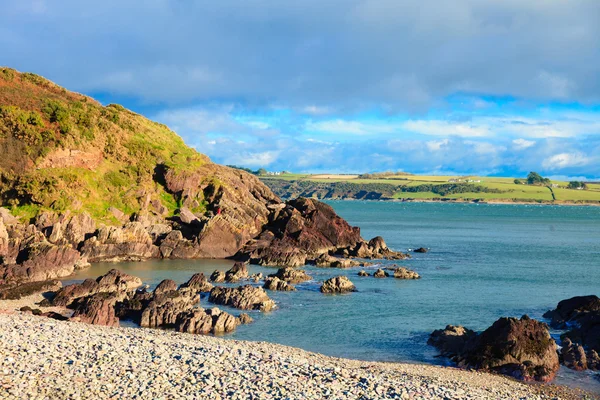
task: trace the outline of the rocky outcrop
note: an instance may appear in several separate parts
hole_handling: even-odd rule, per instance
[[[275,277],[281,280],[291,284],[296,284],[311,280],[313,278],[307,274],[306,274],[305,270],[296,269],[291,267],[286,267],[278,269],[277,273],[268,275],[271,277]]]
[[[412,250],[416,253],[427,253],[429,249],[421,247],[419,248],[418,248],[414,250]]]
[[[323,293],[345,293],[352,292],[356,291],[356,287],[354,285],[347,277],[343,276],[338,276],[326,280],[319,289]]]
[[[263,288],[270,290],[277,291],[296,291],[296,288],[288,283],[288,282],[278,279],[280,278],[274,277],[268,277],[265,281]]]
[[[357,244],[337,251],[337,254],[347,257],[353,257],[367,259],[379,259],[400,260],[410,258],[410,255],[393,251],[387,247],[387,245],[382,237],[378,236],[367,242],[361,239]]]
[[[235,283],[241,281],[239,280],[244,280],[248,279],[248,270],[246,264],[241,262],[236,262],[232,268],[226,272],[225,277],[225,281],[229,283]]]
[[[2,274],[0,281],[7,283],[20,283],[42,281],[68,276],[74,272],[77,264],[80,260],[80,253],[68,245],[54,245],[44,240],[30,245],[20,252],[17,258],[17,264],[4,265],[0,270]],[[20,259],[24,260],[19,263]]]
[[[549,382],[553,379],[559,368],[559,361],[555,343],[550,336],[547,325],[524,316],[520,319],[512,318],[501,318],[479,335],[462,327],[449,326],[444,330],[433,332],[428,343],[438,348],[442,355],[450,358],[457,363],[459,367],[477,369],[499,373],[527,381]]]
[[[395,267],[397,268],[392,268],[394,278],[401,279],[411,280],[414,279],[420,279],[420,275],[416,272],[408,269],[404,267]]]
[[[115,313],[115,306],[118,300],[116,294],[112,293],[98,293],[78,300],[72,305],[74,312],[70,320],[80,322],[97,325],[115,326],[119,326],[119,319]]]
[[[374,272],[373,277],[378,278],[384,278],[389,277],[389,273],[380,268],[381,269],[378,269]]]
[[[225,282],[226,274],[224,271],[216,270],[211,274],[210,279],[210,281],[216,283],[221,283]]]
[[[323,254],[317,258],[314,262],[317,267],[321,267],[340,268],[342,269],[355,267],[359,266],[363,266],[367,263],[357,261],[352,259],[336,257],[328,254]]]
[[[158,258],[160,254],[159,248],[153,244],[152,239],[147,231],[140,222],[131,222],[122,227],[104,226],[98,230],[97,235],[85,241],[81,250],[83,256],[87,258],[89,262],[110,261],[114,262],[123,261],[138,261],[153,258]]]
[[[171,327],[175,326],[179,314],[190,310],[199,302],[200,298],[197,294],[192,294],[186,291],[185,292],[174,290],[172,291],[155,293],[151,300],[146,307],[142,309],[139,322],[142,327],[149,327],[153,328],[162,327]]]
[[[330,206],[315,200],[301,198],[296,200],[289,201],[284,205],[271,208],[272,212],[269,216],[269,221],[262,233],[243,247],[237,256],[242,259],[262,265],[300,266],[306,264],[308,260],[314,260],[323,254],[331,253],[343,248],[354,246],[361,241],[359,229],[351,226],[334,212]]]
[[[216,287],[211,290],[208,301],[214,303],[214,304],[225,305],[244,310],[250,310],[271,311],[275,306],[275,302],[271,299],[268,296],[264,289],[259,287],[254,287],[250,285],[246,285],[235,288]]]
[[[83,282],[79,284],[72,284],[64,287],[57,292],[52,302],[56,306],[70,306],[75,300],[101,293],[111,293],[116,294],[116,298],[120,301],[137,288],[143,283],[140,278],[124,273],[115,269],[113,269],[104,275],[99,277],[95,280],[91,279],[87,279]]]
[[[239,324],[238,320],[232,315],[215,308],[207,310],[200,308],[195,309],[185,312],[179,314],[175,323],[175,329],[180,332],[200,334],[221,334],[233,332]]]
[[[165,279],[158,284],[154,290],[153,293],[154,296],[161,296],[167,293],[177,290],[178,286],[176,282],[170,279]]]
[[[86,238],[86,236],[90,235],[96,231],[96,223],[88,213],[74,214],[68,211],[58,216],[48,212],[40,214],[36,218],[36,227],[42,231],[50,242],[58,245],[69,244],[76,249]]]
[[[196,273],[185,283],[180,286],[180,290],[189,290],[197,292],[195,293],[204,292],[208,292],[214,287],[206,278],[203,273]]]
[[[558,329],[569,329],[561,336],[562,344],[561,354],[565,365],[576,370],[591,369],[596,370],[600,369],[600,363],[598,357],[600,350],[600,299],[594,295],[589,296],[579,296],[564,300],[558,303],[557,308],[544,313],[544,318],[549,318],[551,326]]]
[[[368,271],[362,270],[360,271],[359,271],[357,275],[361,277],[367,277],[371,275],[367,272]]]

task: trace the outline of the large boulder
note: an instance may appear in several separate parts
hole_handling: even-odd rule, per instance
[[[196,273],[185,283],[180,286],[179,290],[189,290],[197,292],[195,293],[202,292],[209,292],[214,286],[211,284],[203,273]]]
[[[521,319],[511,318],[501,318],[479,335],[462,327],[449,326],[444,331],[436,331],[431,335],[429,343],[437,347],[443,355],[449,357],[461,367],[477,369],[505,374],[521,380],[547,382],[553,379],[559,368],[559,361],[556,344],[550,336],[547,325],[541,322],[531,319],[525,315]]]
[[[210,281],[216,283],[221,283],[225,282],[226,277],[226,273],[224,271],[216,270],[211,274],[210,279]]]
[[[319,289],[323,293],[343,293],[352,292],[356,291],[356,288],[352,282],[345,276],[338,276],[326,280]]]
[[[373,277],[378,278],[384,278],[389,277],[389,273],[380,268],[374,272]]]
[[[99,293],[109,293],[116,294],[116,298],[120,301],[126,297],[130,293],[143,284],[140,278],[127,274],[115,269],[111,269],[107,274],[101,276],[96,279],[87,279],[83,282],[78,284],[72,284],[64,287],[57,292],[52,302],[56,306],[68,306],[78,299],[90,296]]]
[[[275,277],[291,284],[296,284],[311,280],[313,278],[307,274],[306,274],[305,270],[296,269],[291,267],[287,267],[278,269],[277,273],[268,275],[271,277]]]
[[[190,310],[199,302],[200,298],[197,294],[193,295],[186,291],[184,292],[175,290],[172,291],[155,294],[146,307],[142,309],[139,322],[142,327],[152,327],[150,328],[165,327],[167,328],[175,326],[179,314]]]
[[[263,288],[246,285],[235,288],[216,287],[211,290],[209,297],[209,301],[216,304],[225,305],[244,310],[250,310],[271,311],[275,306],[275,302],[269,298],[267,294]]]
[[[74,312],[70,320],[96,325],[119,326],[119,319],[115,313],[115,304],[117,303],[118,299],[114,293],[99,293],[77,300],[73,306]]]
[[[200,308],[195,309],[185,312],[179,314],[175,324],[175,329],[180,332],[200,334],[220,334],[233,332],[239,324],[238,319],[232,315],[216,308],[208,310]]]
[[[343,256],[350,257],[354,257],[366,259],[383,259],[398,260],[410,258],[410,255],[399,252],[396,252],[388,248],[383,238],[378,236],[367,242],[362,239],[352,246],[342,249],[338,249],[337,253]]]
[[[587,296],[578,296],[568,299],[560,301],[557,306],[556,309],[548,311],[544,314],[544,318],[550,319],[550,325],[557,329],[563,329],[570,325],[577,323],[578,320],[590,313],[600,311],[600,297],[593,295]]]
[[[169,292],[176,291],[178,287],[177,283],[174,281],[170,279],[166,279],[162,281],[156,286],[156,287],[153,292],[154,296],[159,296]]]

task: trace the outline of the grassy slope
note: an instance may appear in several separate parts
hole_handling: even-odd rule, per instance
[[[0,153],[4,155],[0,161],[0,205],[11,207],[16,214],[31,217],[42,209],[64,210],[71,209],[86,211],[99,220],[112,221],[108,208],[113,206],[128,214],[139,211],[142,203],[148,200],[159,200],[173,215],[178,207],[178,200],[152,178],[158,163],[181,174],[210,162],[207,157],[186,146],[181,138],[162,124],[153,122],[118,105],[103,106],[89,97],[70,92],[39,76],[0,67]],[[69,151],[75,151],[98,161],[91,166],[84,165],[74,157],[68,157]],[[68,155],[56,163],[56,157],[62,153]],[[55,164],[50,163],[54,156]]]
[[[514,183],[514,178],[502,177],[490,177],[468,176],[461,179],[479,180],[482,182],[473,184],[487,189],[501,191],[497,193],[480,192],[476,193],[460,193],[442,196],[449,199],[459,199],[467,201],[477,200],[494,201],[553,202],[552,194],[549,188],[541,186],[519,185]],[[409,175],[393,176],[376,179],[349,179],[345,176],[338,177],[331,175],[326,179],[319,177],[315,178],[308,174],[286,174],[279,176],[266,177],[261,179],[281,179],[289,181],[304,181],[324,183],[344,182],[358,184],[374,183],[407,186],[416,186],[426,184],[440,185],[448,183],[449,180],[459,178],[455,176],[439,176]],[[564,188],[569,183],[562,181],[551,181],[560,187],[553,189],[556,199],[555,203],[568,202],[575,202],[596,203],[600,202],[600,185],[596,184],[589,185],[588,190],[573,190]],[[438,194],[431,192],[406,192],[396,191],[392,197],[399,199],[438,199],[443,197]]]

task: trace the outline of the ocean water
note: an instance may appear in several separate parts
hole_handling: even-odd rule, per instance
[[[600,294],[600,207],[586,207],[382,202],[364,201],[330,201],[335,210],[352,224],[360,227],[364,238],[382,235],[390,248],[401,251],[426,246],[430,252],[397,263],[415,270],[423,277],[419,280],[407,281],[393,279],[360,278],[356,275],[360,268],[342,270],[305,267],[314,280],[297,286],[298,292],[269,292],[279,307],[271,313],[250,312],[256,322],[239,328],[236,332],[226,336],[237,339],[270,341],[335,356],[366,360],[444,364],[444,359],[436,358],[436,351],[426,344],[429,333],[448,324],[463,325],[475,330],[484,330],[500,317],[528,315],[539,319],[546,310],[554,308],[560,300],[578,295]],[[155,285],[166,277],[184,283],[195,271],[209,274],[216,269],[228,270],[233,263],[227,260],[169,261],[153,260],[139,263],[97,264],[67,279],[67,283],[95,277],[115,267],[140,277],[148,284]],[[345,295],[324,295],[319,292],[320,281],[336,275],[348,275],[358,288],[358,292]],[[600,392],[600,382],[589,372],[576,373],[563,368],[556,382]],[[250,272],[273,273],[276,269],[250,266]],[[204,297],[200,304],[210,307]],[[227,309],[236,315],[240,311]]]

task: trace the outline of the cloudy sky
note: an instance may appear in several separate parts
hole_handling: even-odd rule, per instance
[[[534,170],[553,176],[600,178],[600,1],[496,0],[342,0],[247,0],[241,1],[133,0],[3,0],[0,15],[0,63],[24,71],[36,72],[68,88],[94,96],[104,103],[116,102],[170,126],[190,144],[220,163],[302,172],[368,172],[390,170],[433,173],[471,173],[512,176]]]

